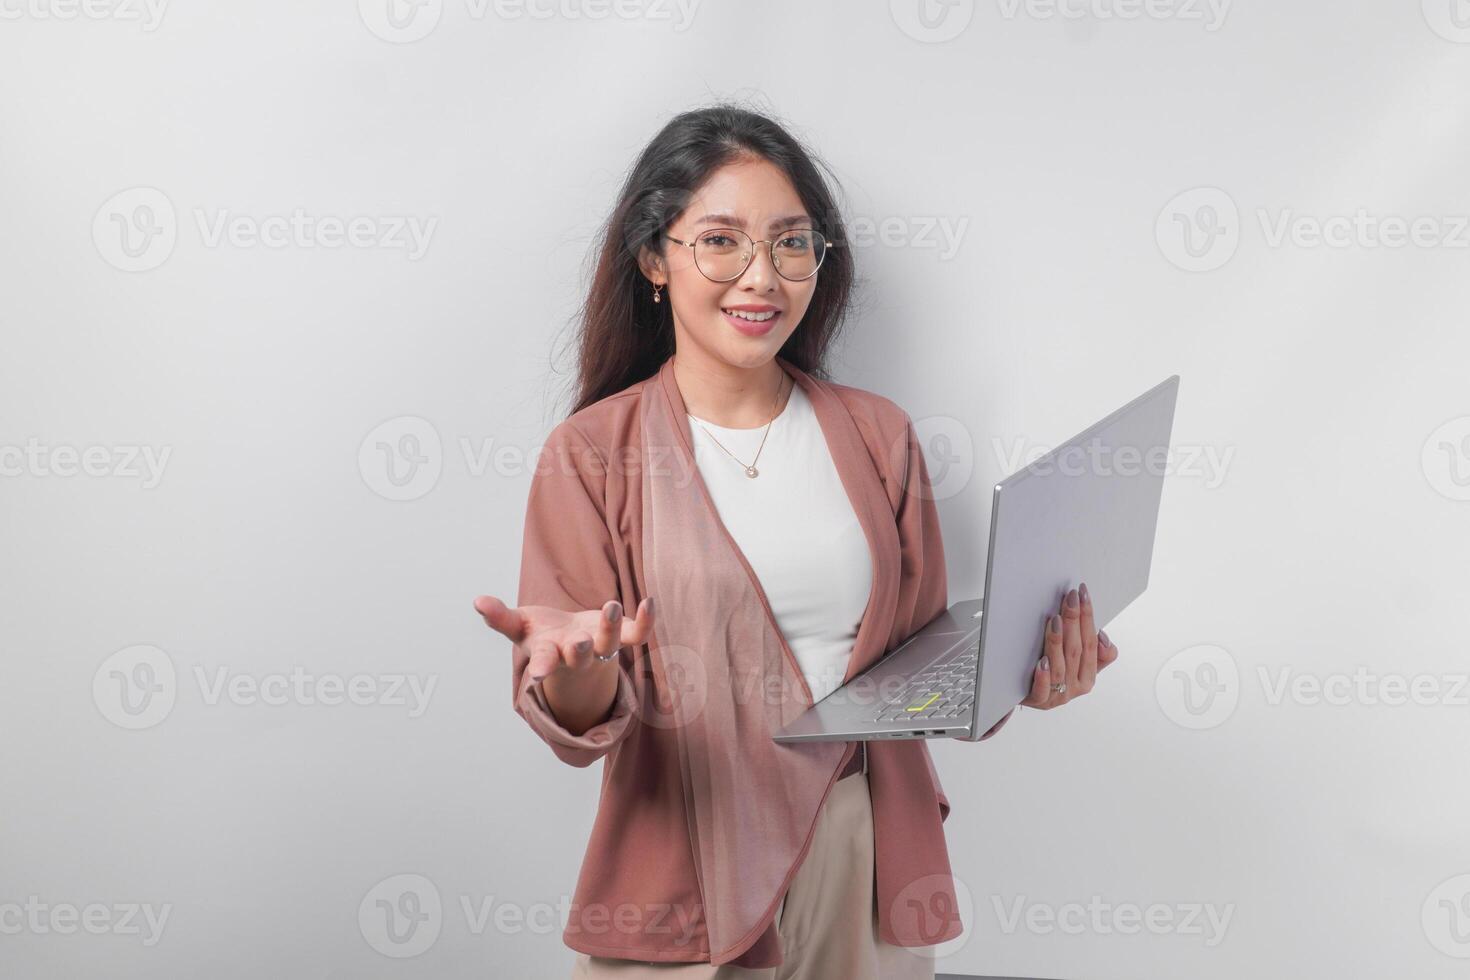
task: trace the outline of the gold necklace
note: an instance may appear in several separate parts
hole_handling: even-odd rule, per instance
[[[701,423],[701,427],[709,434],[712,440],[733,459],[743,467],[748,478],[756,478],[759,474],[756,464],[771,426],[776,416],[775,407],[784,388],[785,374],[778,384],[778,390],[772,405],[772,417],[766,424],[762,438],[755,457],[749,465],[744,464],[725,447],[719,441],[707,427]]]

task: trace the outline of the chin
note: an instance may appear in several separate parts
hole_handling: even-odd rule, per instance
[[[731,363],[749,367],[761,364],[773,357],[784,345],[790,332],[754,337],[729,334],[729,327],[724,327],[727,334],[720,346],[720,350]]]

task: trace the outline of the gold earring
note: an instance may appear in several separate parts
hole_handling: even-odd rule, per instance
[[[656,303],[661,303],[661,297],[660,292],[662,288],[662,284],[655,284],[653,295],[653,301]]]

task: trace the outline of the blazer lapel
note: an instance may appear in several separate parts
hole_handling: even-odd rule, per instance
[[[837,471],[868,541],[873,574],[869,600],[864,612],[843,679],[844,684],[883,656],[897,597],[900,562],[899,539],[893,513],[872,456],[850,412],[834,393],[794,365],[778,357],[781,363],[801,384],[813,406]]]
[[[776,360],[802,387],[813,407],[838,474],[868,542],[873,572],[870,593],[843,679],[845,683],[882,657],[891,626],[901,564],[897,529],[886,492],[867,447],[849,411],[833,393],[796,366],[777,355]],[[766,616],[802,686],[806,703],[813,703],[812,693],[789,645],[777,623],[759,579],[722,520],[694,459],[693,445],[685,405],[674,374],[672,355],[661,367],[655,379],[668,400],[677,424],[680,445],[676,447],[684,470],[693,474],[693,480],[712,520],[728,542],[759,597]]]

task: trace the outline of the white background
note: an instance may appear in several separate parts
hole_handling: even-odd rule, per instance
[[[562,766],[510,709],[510,648],[471,612],[477,592],[514,599],[530,454],[566,410],[568,322],[581,298],[585,253],[634,155],[673,113],[728,96],[777,115],[834,167],[853,228],[889,228],[858,247],[863,305],[831,366],[836,379],[893,397],[928,431],[961,432],[940,484],[953,599],[980,591],[990,485],[1007,471],[1006,447],[1049,447],[1173,372],[1182,375],[1174,442],[1194,453],[1166,483],[1151,589],[1109,629],[1123,654],[1092,695],[1055,713],[1023,712],[992,742],[932,746],[954,809],[945,827],[971,926],[942,969],[1058,978],[1461,977],[1470,956],[1465,554],[1470,541],[1469,277],[1470,6],[1459,0],[1245,2],[934,3],[757,3],[617,8],[431,3],[392,26],[381,2],[269,3],[70,8],[61,0],[0,1],[0,463],[0,972],[13,977],[565,977],[572,961],[559,932],[595,806],[600,771]],[[368,219],[362,245],[211,237],[221,216],[247,231],[298,210],[314,221]],[[273,705],[238,687],[298,671],[319,682],[364,685],[363,704],[325,704],[290,689]],[[407,944],[381,935],[376,900],[419,896],[422,927]],[[143,715],[123,710],[121,678],[159,688]],[[395,486],[379,442],[427,461]],[[421,255],[393,244],[396,218],[429,230]],[[121,910],[130,903],[169,912],[159,937]],[[1162,932],[1124,932],[1130,904],[1162,917]],[[1421,244],[1383,245],[1412,220],[1421,218]],[[1394,683],[1420,686],[1419,702],[1394,703]],[[1358,672],[1344,698],[1312,695]],[[412,674],[427,702],[391,685]],[[93,452],[89,475],[62,447]],[[144,450],[167,461],[149,478]]]

